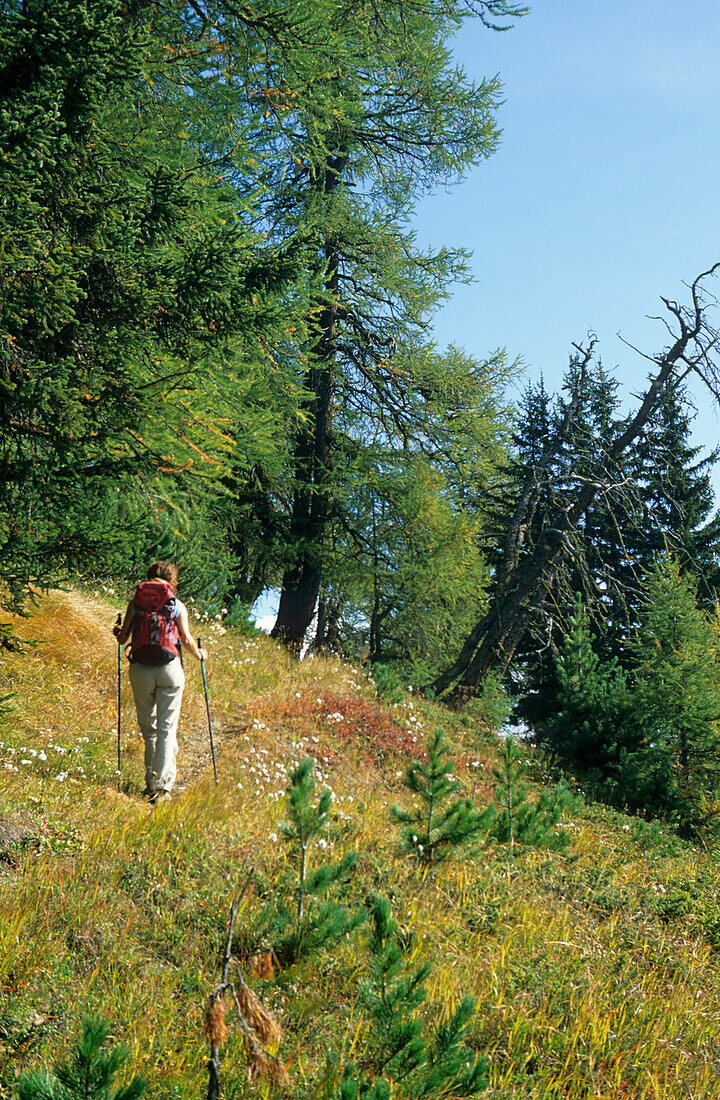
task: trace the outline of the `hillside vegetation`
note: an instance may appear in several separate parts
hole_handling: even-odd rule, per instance
[[[408,695],[399,702],[382,701],[363,673],[334,659],[295,661],[266,637],[244,637],[216,623],[194,624],[212,651],[208,666],[219,781],[213,781],[200,668],[192,662],[181,724],[180,788],[174,801],[153,811],[141,800],[142,755],[127,683],[124,692],[121,775],[116,775],[116,649],[110,633],[118,602],[77,591],[53,591],[13,625],[17,634],[37,645],[4,661],[0,694],[11,694],[0,737],[0,1096],[10,1098],[22,1070],[67,1059],[89,1014],[107,1018],[112,1042],[128,1046],[125,1076],[142,1075],[153,1098],[201,1097],[207,1090],[210,1037],[219,1047],[221,1081],[225,1097],[470,1096],[442,1074],[433,1087],[417,1068],[403,1076],[396,1022],[415,1026],[416,1050],[437,1051],[443,1027],[467,995],[476,1006],[462,1032],[461,1064],[485,1060],[474,1095],[493,1097],[720,1097],[717,1033],[720,1022],[720,914],[716,852],[691,847],[656,826],[577,801],[550,835],[570,838],[564,849],[482,836],[449,859],[431,863],[403,850],[389,807],[414,805],[404,774],[439,724],[446,732],[463,792],[481,811],[496,799],[500,740],[488,729],[477,704],[456,715]],[[326,823],[306,846],[309,873],[349,860],[327,887],[328,912],[347,907],[350,928],[314,950],[282,951],[292,919],[297,873],[292,840],[283,835],[290,772],[309,755],[318,787],[333,792]],[[208,998],[219,985],[231,904],[237,903],[232,949],[240,969],[233,972],[241,1019],[227,997],[225,1018],[203,1032]],[[394,970],[378,962],[378,896],[388,899],[393,922]],[[534,799],[543,791],[541,763],[531,760],[529,792]],[[317,904],[306,879],[306,914]],[[392,989],[400,1012],[391,1028]],[[377,1006],[389,1009],[384,1033]],[[388,1091],[370,1091],[384,1078]]]

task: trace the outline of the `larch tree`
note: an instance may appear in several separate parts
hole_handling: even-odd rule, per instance
[[[431,445],[448,385],[449,363],[433,349],[427,335],[428,317],[453,280],[465,278],[465,255],[445,248],[422,251],[408,225],[417,197],[426,190],[456,180],[494,150],[497,140],[498,79],[472,84],[452,62],[447,41],[474,14],[493,27],[524,12],[505,0],[435,0],[431,3],[290,3],[280,8],[269,0],[248,10],[224,0],[199,0],[191,5],[196,34],[216,36],[218,65],[225,81],[225,102],[218,101],[215,129],[205,133],[209,155],[238,193],[247,195],[248,221],[278,247],[304,256],[305,282],[287,297],[287,338],[271,349],[267,367],[282,379],[288,443],[286,462],[269,473],[260,463],[254,474],[255,517],[272,517],[271,528],[282,533],[283,574],[280,607],[273,634],[292,648],[300,647],[315,611],[323,575],[329,521],[341,505],[348,472],[343,466],[342,434],[358,439],[378,436],[403,448],[419,438]]]
[[[432,408],[428,406],[425,431],[415,440],[403,443],[368,423],[363,439],[353,432],[354,424],[339,408],[334,435],[345,484],[336,486],[333,509],[326,535],[315,647],[334,647],[356,657],[359,648],[372,664],[387,663],[415,684],[423,684],[456,646],[485,602],[488,572],[484,552],[488,538],[479,501],[484,487],[497,478],[498,465],[507,449],[509,411],[501,398],[508,371],[499,359],[477,365],[453,348],[444,358],[458,365],[457,371],[447,370],[447,384]]]
[[[320,122],[311,117],[302,118],[304,134],[291,184],[290,229],[304,227],[312,242],[318,293],[310,308],[303,374],[307,403],[294,435],[292,508],[289,529],[290,560],[284,574],[274,635],[293,648],[301,644],[314,615],[322,578],[326,531],[344,479],[337,440],[340,409],[351,433],[382,435],[403,447],[432,432],[433,406],[441,401],[447,367],[427,343],[425,328],[431,310],[446,293],[449,281],[465,276],[463,257],[446,249],[420,252],[407,225],[417,194],[461,175],[494,149],[497,137],[493,117],[500,87],[495,79],[474,87],[452,64],[446,41],[473,7],[443,3],[396,6],[388,3],[353,10],[339,3],[333,13],[333,34],[342,36],[344,56],[339,67],[321,80],[332,113]],[[495,10],[514,15],[509,6],[495,5]],[[479,3],[474,11],[486,15],[488,6]]]

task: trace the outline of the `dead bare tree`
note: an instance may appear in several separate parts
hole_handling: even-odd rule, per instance
[[[531,622],[539,615],[555,580],[573,552],[572,534],[598,494],[609,489],[608,479],[578,477],[553,526],[545,528],[533,543],[527,538],[551,462],[575,426],[586,373],[596,345],[593,337],[586,346],[576,345],[578,368],[576,385],[557,434],[537,462],[529,470],[504,536],[491,602],[487,612],[470,633],[457,659],[430,686],[456,710],[475,694],[490,671],[506,672],[519,642]],[[720,400],[720,364],[714,359],[719,333],[708,321],[708,310],[718,303],[705,284],[720,269],[720,262],[698,276],[690,286],[690,303],[684,306],[665,298],[661,298],[669,315],[658,318],[667,328],[673,342],[661,353],[654,357],[639,353],[653,365],[649,383],[634,414],[629,416],[605,453],[607,470],[612,471],[638,438],[656,410],[667,385],[680,383],[690,374],[697,374],[716,400]]]

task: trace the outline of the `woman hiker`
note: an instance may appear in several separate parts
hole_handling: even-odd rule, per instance
[[[121,646],[130,638],[130,676],[139,726],[145,743],[145,795],[154,803],[168,801],[176,778],[177,729],[185,680],[181,656],[181,646],[185,646],[197,660],[207,660],[207,651],[198,647],[189,630],[188,614],[185,606],[176,596],[178,569],[172,562],[156,561],[149,566],[146,581],[139,584],[127,608],[122,625],[116,623],[112,630]]]

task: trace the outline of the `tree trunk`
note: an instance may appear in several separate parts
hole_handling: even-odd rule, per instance
[[[332,245],[326,245],[326,254],[328,275],[325,285],[328,299],[317,321],[318,334],[312,350],[312,364],[305,383],[312,396],[307,409],[308,420],[299,433],[295,450],[295,473],[296,483],[289,537],[290,545],[299,548],[296,564],[284,573],[278,613],[271,635],[292,650],[299,651],[303,645],[305,634],[313,619],[322,578],[322,544],[330,509],[333,403],[336,374],[337,307],[335,301],[338,283],[338,255]]]

